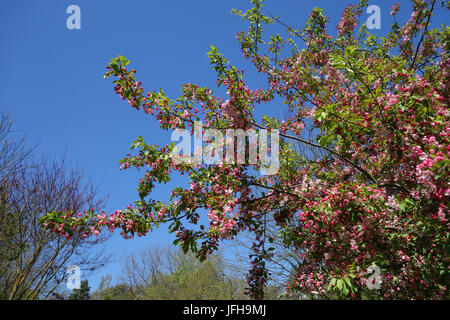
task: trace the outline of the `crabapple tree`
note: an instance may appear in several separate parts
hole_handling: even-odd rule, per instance
[[[364,22],[367,0],[347,6],[334,32],[328,32],[327,18],[321,9],[315,7],[303,28],[295,30],[276,17],[265,16],[261,0],[252,0],[253,7],[245,12],[232,10],[249,24],[248,30],[237,33],[236,37],[243,55],[267,81],[267,87],[252,89],[244,82],[244,72],[233,65],[213,46],[208,54],[213,68],[217,73],[217,85],[226,87],[226,98],[214,95],[212,90],[189,83],[183,84],[181,95],[175,99],[168,98],[162,90],[145,92],[125,57],[120,56],[111,60],[104,77],[114,77],[114,91],[132,107],[158,120],[162,130],[188,129],[193,134],[194,121],[204,121],[204,129],[279,129],[279,170],[274,175],[255,175],[261,164],[237,163],[200,164],[187,161],[175,162],[171,156],[174,144],[161,146],[146,144],[141,137],[132,145],[137,151],[121,160],[121,169],[141,168],[146,171],[138,186],[139,198],[134,205],[109,215],[101,212],[50,212],[41,222],[56,232],[71,237],[74,233],[97,234],[103,229],[121,229],[124,237],[142,236],[162,223],[170,223],[170,231],[176,234],[176,243],[186,250],[193,249],[202,260],[218,248],[222,240],[232,238],[244,230],[254,234],[250,269],[247,276],[248,292],[253,299],[260,299],[269,276],[266,265],[272,256],[271,238],[265,234],[266,221],[270,217],[276,221],[283,244],[299,254],[294,276],[286,286],[289,293],[301,292],[317,297],[332,295],[339,298],[428,299],[448,298],[449,207],[448,198],[450,194],[448,178],[449,152],[449,28],[445,25],[432,29],[433,12],[439,6],[448,11],[448,5],[434,0],[413,0],[411,13],[403,25],[394,20],[391,30],[383,37],[370,33]],[[188,175],[190,186],[174,188],[167,204],[150,197],[155,184],[169,181],[174,171]],[[288,117],[281,119],[269,116],[255,117],[262,105],[283,101]],[[378,267],[381,275],[380,289],[368,291],[369,272]],[[263,28],[267,24],[278,24],[288,36],[266,35]],[[305,145],[312,152],[298,153],[294,145]],[[398,4],[392,7],[391,16],[397,16],[400,8]],[[306,138],[304,133],[312,129],[316,136]],[[201,223],[201,214],[207,216],[208,223]]]

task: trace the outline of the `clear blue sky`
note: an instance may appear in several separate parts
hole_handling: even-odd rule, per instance
[[[102,79],[109,59],[121,54],[130,59],[132,67],[138,70],[137,76],[146,90],[163,89],[170,97],[176,97],[183,83],[190,82],[213,88],[216,75],[211,69],[206,53],[212,44],[234,64],[245,69],[248,65],[241,56],[235,37],[236,32],[247,29],[241,19],[231,14],[231,8],[247,10],[250,2],[242,0],[149,1],[139,0],[122,1],[112,0],[2,0],[0,4],[0,108],[10,110],[17,119],[16,125],[26,136],[29,144],[39,143],[38,153],[56,157],[66,152],[68,158],[99,186],[100,193],[109,193],[108,211],[122,208],[138,199],[136,189],[140,174],[134,170],[120,171],[118,161],[128,153],[131,142],[140,134],[148,143],[165,145],[170,142],[170,133],[162,131],[154,119],[131,108],[115,94],[110,80]],[[296,26],[303,26],[309,14],[315,6],[322,7],[330,18],[329,27],[335,28],[347,1],[321,0],[265,0],[265,12],[277,15],[287,23]],[[117,254],[117,258],[150,245],[171,243],[173,239],[167,232],[167,228],[163,227],[144,238],[125,240],[115,233],[106,247]],[[392,19],[389,14],[394,1],[380,0],[368,2],[381,7],[381,33],[389,32]],[[67,8],[71,3],[81,7],[81,30],[70,30],[66,28]],[[91,288],[96,289],[101,274],[110,273],[115,281],[119,275],[121,263],[113,263],[90,279]],[[172,185],[160,186],[153,195],[155,199],[166,199]],[[251,71],[246,79],[251,85],[261,83]],[[403,10],[410,7],[406,1],[400,1]]]

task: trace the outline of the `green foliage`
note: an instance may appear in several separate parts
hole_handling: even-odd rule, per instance
[[[163,274],[160,278],[155,280],[153,285],[146,289],[143,298],[146,299],[192,299],[196,300],[211,299],[245,299],[244,293],[245,281],[234,278],[228,278],[219,268],[219,264],[215,257],[202,262],[198,261],[190,252],[179,266],[172,274]]]
[[[245,294],[246,282],[244,278],[229,271],[222,255],[216,254],[203,261],[199,261],[191,251],[185,254],[180,250],[169,250],[148,249],[141,252],[147,259],[138,261],[131,256],[125,259],[124,263],[132,261],[131,265],[123,270],[123,282],[110,287],[111,276],[107,275],[103,277],[97,290],[91,294],[91,299],[98,300],[215,300],[238,300],[249,299]],[[279,289],[274,286],[269,286],[266,290],[266,299],[278,299]],[[137,281],[137,277],[145,275]],[[130,278],[136,280],[130,282]],[[155,263],[157,260],[160,264]]]
[[[69,296],[69,300],[89,300],[90,296],[90,288],[88,284],[88,280],[83,280],[82,282],[81,280],[80,288],[78,289],[73,289],[73,291],[71,295]]]
[[[114,286],[109,287],[102,290],[98,290],[94,292],[91,296],[91,300],[134,300],[135,298],[132,292],[130,287],[126,284],[125,283],[121,283]]]

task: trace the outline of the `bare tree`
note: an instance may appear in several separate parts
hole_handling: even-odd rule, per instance
[[[23,139],[18,139],[11,136],[11,121],[8,114],[2,112],[0,123],[0,283],[0,299],[36,299],[48,298],[63,282],[67,278],[66,269],[71,264],[77,265],[84,271],[84,275],[101,267],[110,260],[100,245],[108,238],[104,236],[96,238],[89,237],[84,239],[76,236],[69,240],[41,228],[38,223],[39,218],[47,212],[58,211],[79,211],[91,208],[98,210],[104,208],[106,198],[100,198],[91,182],[86,180],[79,171],[71,169],[63,156],[60,160],[51,160],[44,159],[37,161],[31,157],[30,150],[25,148]]]
[[[13,128],[14,119],[12,119],[9,113],[3,110],[0,114],[0,187],[2,187],[5,183],[4,179],[18,170],[23,168],[25,160],[30,157],[33,148],[26,148],[24,141],[24,137],[12,137],[16,134]]]
[[[244,299],[245,281],[243,277],[238,277],[227,268],[224,258],[220,252],[210,257],[206,261],[200,262],[191,251],[186,254],[177,248],[169,247],[149,247],[138,253],[134,253],[124,258],[122,279],[136,299]]]

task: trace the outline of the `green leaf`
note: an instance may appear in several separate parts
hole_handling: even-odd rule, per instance
[[[337,279],[336,283],[336,287],[339,291],[343,291],[342,290],[344,286],[344,283],[342,279],[340,277],[339,279]]]
[[[342,292],[344,296],[348,296],[349,290],[349,288],[345,286],[344,285]]]
[[[352,288],[352,285],[350,279],[347,277],[346,277],[343,279],[345,284],[348,288]]]
[[[337,278],[332,278],[328,286],[328,290],[334,289],[333,288],[333,286],[337,285],[336,284]]]

